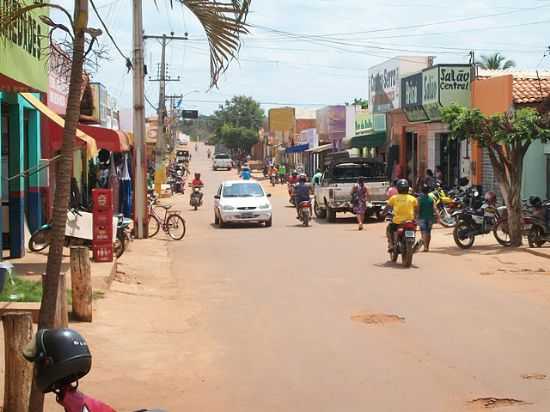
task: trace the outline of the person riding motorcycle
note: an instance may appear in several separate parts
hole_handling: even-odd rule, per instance
[[[408,193],[410,188],[409,183],[406,179],[399,179],[396,184],[398,194],[392,196],[388,201],[388,207],[391,207],[393,211],[393,217],[391,223],[389,223],[387,229],[388,251],[392,252],[394,245],[394,234],[402,223],[409,221],[414,221],[417,214],[418,202],[416,198]]]
[[[307,184],[307,177],[305,174],[301,174],[298,179],[298,183],[294,187],[294,191],[295,203],[297,215],[296,219],[300,219],[300,209],[299,204],[302,202],[310,201],[310,193],[311,189],[309,184]]]
[[[197,188],[202,189],[204,185],[204,184],[201,179],[201,175],[200,173],[196,173],[194,174],[194,178],[192,181],[191,185],[193,189]],[[202,202],[203,195],[202,191],[200,191],[200,199]]]
[[[252,176],[251,175],[251,171],[249,167],[245,164],[242,168],[241,170],[240,177],[244,180],[250,180]]]
[[[294,185],[298,183],[299,179],[298,172],[295,170],[293,170],[292,174],[288,179],[288,184],[290,185]]]

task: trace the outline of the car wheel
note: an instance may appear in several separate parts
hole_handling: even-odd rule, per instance
[[[314,210],[316,217],[321,219],[325,219],[327,214],[326,209],[322,209],[317,201],[315,201],[314,204]]]
[[[265,227],[272,227],[272,217],[267,221],[265,223]]]
[[[328,222],[333,223],[336,221],[336,211],[333,209],[329,207],[327,207],[327,216]]]

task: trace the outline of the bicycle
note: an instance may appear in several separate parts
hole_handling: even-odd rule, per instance
[[[159,232],[160,228],[174,240],[180,240],[186,235],[186,227],[185,220],[180,215],[181,211],[171,210],[172,205],[167,205],[157,204],[156,199],[149,202],[149,206],[148,237],[150,238],[155,236]],[[164,210],[164,217],[160,217],[159,209]]]

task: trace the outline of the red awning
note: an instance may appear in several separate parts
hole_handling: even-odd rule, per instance
[[[130,146],[128,142],[128,139],[125,133],[112,129],[94,126],[79,124],[78,128],[93,138],[96,142],[97,148],[105,149],[114,152],[124,152],[130,150]]]

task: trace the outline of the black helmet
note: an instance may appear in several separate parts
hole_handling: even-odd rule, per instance
[[[409,192],[409,184],[408,180],[404,179],[400,179],[399,181],[398,179],[396,186],[399,194],[408,194]]]
[[[44,329],[38,331],[30,343],[25,347],[23,355],[27,360],[36,363],[36,380],[38,388],[44,393],[50,392],[58,388],[75,382],[84,376],[90,371],[92,359],[88,346],[84,338],[77,332],[71,329]]]

